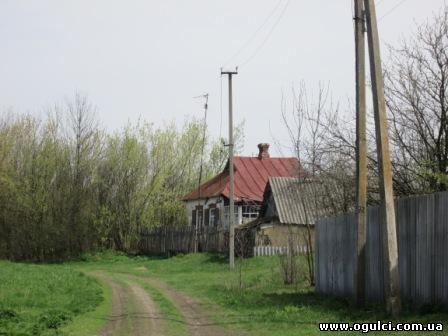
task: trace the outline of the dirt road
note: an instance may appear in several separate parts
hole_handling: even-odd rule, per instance
[[[96,277],[104,284],[110,287],[112,291],[112,309],[107,321],[99,336],[123,336],[127,335],[138,336],[173,336],[168,333],[167,325],[168,317],[163,315],[158,308],[149,294],[140,284],[144,283],[160,291],[177,309],[183,317],[183,321],[175,321],[185,325],[186,335],[193,336],[222,336],[233,335],[219,326],[219,324],[212,322],[201,302],[175,290],[163,282],[154,279],[121,273],[119,274],[111,274],[107,272],[94,272],[89,275]]]
[[[101,336],[115,336],[134,335],[138,336],[151,335],[163,335],[164,326],[164,322],[163,318],[160,314],[156,305],[146,291],[138,284],[130,279],[122,277],[118,278],[105,272],[97,272],[90,275],[98,278],[103,283],[110,287],[112,291],[112,306],[111,315],[108,316],[106,325],[100,333]]]

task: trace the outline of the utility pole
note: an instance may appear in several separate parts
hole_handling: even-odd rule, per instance
[[[229,175],[230,179],[229,212],[229,263],[230,269],[234,269],[235,264],[234,260],[235,256],[234,249],[235,232],[234,223],[234,170],[233,157],[234,153],[233,132],[233,112],[232,89],[232,76],[238,74],[236,67],[235,71],[221,71],[221,75],[228,75],[228,79],[229,99],[228,103],[229,113],[229,144],[228,142],[229,150]]]
[[[367,196],[367,160],[366,129],[366,93],[365,54],[365,13],[363,0],[354,0],[355,14],[354,20],[355,24],[356,71],[356,136],[357,188],[356,197],[357,243],[355,274],[355,300],[358,307],[362,307],[365,305],[366,259],[365,253],[366,241],[366,218]]]
[[[195,98],[205,98],[204,109],[203,134],[202,143],[200,162],[200,167],[198,183],[198,204],[200,207],[201,197],[201,188],[203,168],[203,159],[205,143],[206,131],[206,122],[207,118],[208,102],[209,94],[207,93],[200,96],[193,97]],[[199,221],[199,217],[197,212],[195,225],[194,244],[194,253],[198,253],[198,239]],[[204,221],[204,210],[202,210],[202,221]]]
[[[396,225],[392,178],[392,171],[390,157],[388,135],[386,110],[384,94],[384,85],[382,73],[379,38],[375,5],[374,0],[364,0],[364,4],[366,11],[366,17],[370,64],[370,68],[372,87],[377,149],[380,183],[380,187],[382,218],[382,231],[384,267],[384,287],[386,308],[389,314],[395,317],[401,313],[400,289]]]

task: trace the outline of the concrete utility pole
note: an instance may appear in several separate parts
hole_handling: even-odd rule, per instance
[[[365,306],[365,285],[366,277],[365,273],[366,265],[365,261],[366,231],[367,182],[367,167],[366,124],[366,93],[365,54],[365,13],[363,0],[354,0],[355,14],[355,36],[356,58],[356,139],[357,185],[356,201],[357,203],[356,211],[357,225],[357,262],[355,266],[355,300],[359,308]]]
[[[380,186],[382,213],[382,230],[383,246],[384,268],[384,284],[386,308],[389,314],[395,317],[401,313],[400,287],[399,274],[397,237],[396,228],[395,211],[393,194],[392,173],[390,158],[384,91],[384,85],[382,73],[379,39],[375,6],[374,0],[364,0],[364,4],[366,11],[366,16],[370,62],[370,67],[372,87],[376,135],[378,161],[380,180]]]
[[[204,108],[204,112],[203,133],[201,153],[200,164],[200,169],[198,183],[198,206],[200,206],[201,198],[201,188],[203,168],[203,157],[205,144],[206,130],[206,122],[207,118],[208,102],[209,94],[207,93],[200,96],[193,97],[195,98],[205,98]],[[198,239],[199,221],[199,217],[197,212],[196,217],[194,237],[194,253],[198,253]],[[202,223],[204,220],[204,211],[202,208]]]
[[[229,150],[229,164],[230,188],[229,203],[229,263],[230,269],[234,269],[235,264],[234,260],[235,256],[234,249],[235,232],[234,223],[234,170],[233,157],[234,153],[233,132],[233,112],[232,89],[232,76],[238,74],[237,67],[235,71],[221,71],[221,75],[225,74],[228,75],[229,101],[228,103],[229,107],[229,144],[228,142]]]

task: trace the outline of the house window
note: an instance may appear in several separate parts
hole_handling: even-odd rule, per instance
[[[210,209],[209,225],[211,226],[215,226],[215,213],[216,209],[212,209],[214,208]]]
[[[223,216],[223,218],[224,222],[222,223],[224,227],[229,227],[230,220],[229,213],[230,211],[229,206],[225,206],[223,210],[224,211]],[[236,225],[238,222],[238,209],[239,209],[238,205],[235,205],[234,210],[234,224]]]
[[[242,208],[242,217],[246,219],[257,219],[260,211],[260,206],[258,205],[243,205]]]
[[[209,224],[209,219],[210,209],[205,209],[204,214],[204,220],[203,222],[204,226],[208,226]]]
[[[191,225],[194,226],[196,225],[196,210],[194,210],[196,209],[192,210],[192,216]]]
[[[208,225],[211,226],[216,226],[218,225],[219,215],[219,210],[220,209],[216,208],[216,204],[210,204],[209,206]]]
[[[202,209],[198,209],[197,211],[197,215],[198,227],[202,227],[203,223],[203,213]]]
[[[197,207],[193,210],[192,211],[192,216],[191,225],[194,226],[198,225],[198,227],[201,227],[204,223],[204,215],[203,206],[195,206]]]

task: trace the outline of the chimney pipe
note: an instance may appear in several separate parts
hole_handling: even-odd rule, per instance
[[[258,146],[259,151],[258,158],[261,160],[266,158],[270,158],[269,150],[269,146],[271,146],[267,143],[262,143],[258,144]]]

